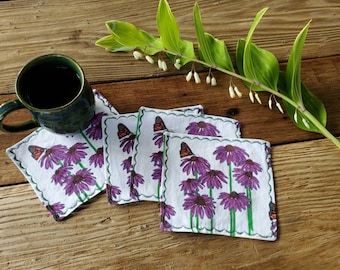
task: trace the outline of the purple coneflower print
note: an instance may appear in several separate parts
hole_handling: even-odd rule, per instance
[[[266,145],[265,150],[265,151],[267,155],[267,164],[270,169],[272,166],[271,151],[271,150],[270,146]]]
[[[154,166],[162,166],[163,152],[161,151],[157,152],[151,154],[153,155],[150,156]]]
[[[194,122],[190,123],[188,127],[186,129],[188,132],[188,134],[200,135],[205,136],[218,136],[219,132],[219,130],[213,125],[209,123],[202,121],[198,121],[200,122]]]
[[[102,126],[101,121],[103,116],[108,115],[105,113],[101,112],[97,114],[93,117],[93,118],[89,128],[87,128],[85,132],[89,137],[90,138],[96,140],[102,139]]]
[[[131,187],[130,196],[133,200],[138,200],[139,198],[139,194],[137,190],[138,189],[132,188]]]
[[[83,150],[88,148],[86,145],[86,143],[77,143],[70,147],[66,153],[65,159],[64,160],[64,164],[67,165],[76,164],[88,154],[84,151]]]
[[[227,146],[220,146],[213,152],[216,156],[216,160],[218,160],[222,163],[226,161],[229,166],[232,163],[237,166],[239,166],[245,162],[248,156],[248,155],[245,150],[239,147],[230,145],[225,145]]]
[[[46,207],[49,213],[56,218],[58,218],[59,215],[63,214],[63,210],[65,206],[61,203],[59,202],[51,205],[47,205]]]
[[[69,176],[66,181],[65,191],[66,195],[71,195],[75,193],[79,195],[82,191],[86,190],[87,191],[89,190],[89,186],[93,186],[95,183],[95,177],[94,177],[92,172],[88,169],[83,169],[81,170],[80,170],[74,175]]]
[[[208,188],[215,188],[217,189],[222,188],[222,182],[225,183],[227,183],[227,178],[222,171],[216,170],[209,170],[211,171],[207,171],[199,178],[203,185],[205,183]]]
[[[272,229],[273,236],[277,237],[278,235],[278,226],[276,225],[278,225],[276,220],[272,222],[271,231]]]
[[[152,175],[152,179],[158,181],[159,183],[161,182],[162,174],[162,168],[155,168],[153,171]]]
[[[201,157],[195,156],[189,156],[191,157],[184,158],[180,165],[182,167],[183,167],[182,171],[187,173],[188,176],[191,172],[194,175],[199,174],[201,175],[210,170],[210,165],[207,160]]]
[[[218,198],[218,199],[222,200],[221,201],[220,205],[224,205],[224,209],[227,209],[237,211],[241,211],[246,209],[250,204],[250,202],[245,193],[238,193],[234,191],[230,192],[232,193],[221,192]]]
[[[109,199],[112,198],[110,199],[114,198],[116,199],[118,195],[122,194],[121,193],[121,190],[116,186],[114,186],[107,184],[106,189]]]
[[[98,126],[96,125],[101,125],[102,120],[103,116],[106,116],[107,114],[108,113],[100,112],[96,114],[95,114],[93,118],[92,117],[91,125]]]
[[[143,184],[144,182],[143,176],[140,174],[139,174],[132,170],[128,178],[127,184],[130,186],[134,186],[138,187],[140,185],[138,184]]]
[[[167,221],[163,219],[162,219],[160,223],[160,227],[162,231],[172,231],[172,227],[170,223]]]
[[[215,213],[214,209],[215,207],[215,203],[213,199],[207,195],[201,195],[197,193],[191,193],[193,194],[188,194],[188,198],[185,198],[183,205],[185,211],[186,210],[190,210],[191,215],[194,216],[198,216],[202,219],[203,219],[205,214],[207,218],[209,218],[213,217]]]
[[[123,171],[124,169],[127,173],[131,171],[133,167],[132,164],[132,158],[131,156],[126,159],[122,161],[121,166],[123,166]]]
[[[244,171],[244,170],[239,168],[235,168],[233,171],[233,176],[239,184],[246,188],[248,188],[252,190],[255,189],[256,191],[259,186],[259,180],[254,176],[253,172],[249,171]]]
[[[251,172],[257,174],[258,172],[262,172],[262,169],[260,164],[253,161],[254,160],[248,159],[247,159],[242,166],[242,169],[245,171]]]
[[[97,140],[102,139],[102,129],[101,125],[92,125],[86,130],[86,135],[87,133],[88,137],[94,140]]]
[[[122,147],[123,152],[125,152],[129,154],[132,150],[134,145],[135,137],[134,133],[129,136],[125,137],[121,139],[120,144],[121,149]]]
[[[96,153],[91,156],[90,155],[89,162],[91,166],[93,163],[96,168],[98,166],[100,169],[104,164],[103,147],[101,147],[96,150]]]
[[[165,217],[169,219],[176,214],[176,212],[173,206],[167,204],[166,205],[163,201],[160,206],[160,215],[163,217]]]
[[[59,167],[52,176],[52,181],[54,184],[58,184],[62,185],[66,180],[68,176],[71,172],[72,168],[71,166],[64,166],[66,165]]]
[[[67,147],[63,145],[55,145],[50,148],[46,149],[46,150],[40,161],[40,166],[43,167],[44,165],[45,169],[53,168],[53,163],[57,165],[59,164],[59,161],[61,161],[65,158],[67,150]],[[45,166],[44,164],[45,162]]]
[[[155,133],[153,138],[151,139],[153,140],[155,145],[159,148],[161,148],[163,141],[163,132],[159,132]]]
[[[189,178],[187,179],[182,181],[180,185],[178,185],[182,188],[180,190],[184,192],[185,195],[190,194],[197,191],[198,189],[202,189],[203,187],[203,186],[199,179]]]

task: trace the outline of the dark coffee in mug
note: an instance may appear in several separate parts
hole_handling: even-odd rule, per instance
[[[61,134],[79,132],[87,127],[90,123],[95,113],[95,104],[93,90],[86,80],[83,72],[79,64],[68,56],[57,54],[50,54],[38,57],[32,60],[23,67],[19,73],[16,81],[15,88],[18,99],[0,105],[0,129],[9,132],[15,132],[24,131],[38,126],[43,127],[53,132]],[[9,113],[22,108],[28,109],[32,115],[32,120],[13,124],[6,124],[5,118]]]
[[[63,66],[53,66],[46,64],[47,65],[42,65],[25,73],[26,74],[22,77],[23,93],[26,101],[33,107],[41,109],[48,109],[62,106],[68,103],[74,99],[78,93],[81,86],[80,78],[71,68]]]

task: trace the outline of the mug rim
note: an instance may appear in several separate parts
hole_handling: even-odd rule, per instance
[[[63,108],[67,107],[77,100],[84,90],[85,86],[85,76],[83,71],[80,65],[72,58],[66,55],[58,53],[50,53],[52,54],[47,54],[39,56],[31,60],[22,67],[17,76],[15,84],[15,88],[16,94],[18,98],[23,105],[30,110],[37,112],[52,112],[57,111]],[[73,99],[66,103],[60,106],[51,108],[44,108],[44,109],[33,106],[29,103],[22,97],[22,93],[19,88],[20,80],[27,70],[31,68],[35,64],[42,60],[52,58],[58,59],[56,58],[65,59],[72,63],[72,69],[78,74],[80,82],[80,86],[78,90],[77,94]],[[76,69],[73,68],[76,67]]]

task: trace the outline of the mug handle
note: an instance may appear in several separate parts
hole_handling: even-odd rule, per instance
[[[11,125],[5,124],[3,124],[3,121],[8,114],[16,110],[25,108],[23,104],[17,99],[18,100],[9,101],[5,103],[3,103],[0,107],[0,128],[2,131],[9,132],[19,132],[28,130],[34,128],[39,127],[38,123],[34,120],[32,119],[25,122]]]

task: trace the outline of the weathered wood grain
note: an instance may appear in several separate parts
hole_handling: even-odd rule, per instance
[[[0,1],[0,80],[1,84],[0,93],[13,93],[16,75],[22,66],[36,56],[47,53],[63,53],[73,57],[83,66],[88,79],[91,83],[107,81],[124,80],[134,78],[144,78],[161,74],[154,66],[137,64],[129,54],[117,54],[113,55],[94,45],[96,40],[108,34],[104,23],[109,20],[121,20],[128,21],[147,31],[157,35],[156,21],[155,17],[158,4],[157,0],[149,1],[133,0],[97,1],[81,0],[67,1],[39,0],[21,1]],[[292,44],[297,34],[309,20],[313,19],[304,51],[304,58],[311,58],[340,55],[340,42],[340,3],[332,0],[285,1],[277,0],[272,1],[264,0],[245,0],[241,5],[239,1],[199,1],[205,30],[226,42],[232,55],[235,51],[237,39],[246,37],[250,25],[256,13],[262,8],[269,6],[269,10],[258,27],[254,37],[254,42],[260,46],[275,53],[281,62],[286,61]],[[173,0],[169,2],[181,28],[181,34],[183,38],[196,42],[192,16],[194,1]]]
[[[172,233],[160,232],[158,203],[144,202],[121,206],[107,206],[106,194],[101,194],[89,203],[82,206],[65,221],[57,223],[47,213],[28,184],[0,188],[0,269],[8,269],[78,268],[87,269],[100,268],[105,269],[188,269],[336,269],[340,267],[339,231],[340,221],[337,213],[340,206],[340,187],[336,181],[339,177],[340,154],[327,140],[320,140],[273,147],[273,165],[275,169],[276,196],[278,204],[279,224],[280,233],[278,241],[272,242],[216,236],[185,233]]]
[[[0,104],[14,98],[14,84],[17,73],[26,62],[41,54],[58,52],[72,56],[83,66],[87,79],[122,113],[135,111],[141,106],[168,108],[201,103],[205,108],[205,113],[232,117],[242,122],[242,136],[269,140],[273,146],[273,165],[279,221],[279,239],[275,242],[269,242],[220,236],[162,232],[159,228],[159,208],[157,203],[143,202],[114,207],[107,204],[107,196],[103,193],[79,208],[65,221],[55,222],[46,211],[25,179],[5,154],[5,149],[31,133],[9,134],[0,132],[0,269],[246,269],[340,269],[340,220],[339,216],[340,198],[339,171],[340,159],[339,150],[322,136],[298,130],[289,119],[275,110],[271,111],[267,108],[268,95],[261,94],[263,105],[251,104],[248,99],[248,91],[238,80],[234,81],[244,93],[242,98],[233,100],[229,98],[227,90],[230,77],[215,72],[218,83],[217,87],[185,82],[184,75],[190,66],[179,72],[172,68],[166,73],[158,71],[156,66],[134,60],[130,54],[111,54],[94,45],[97,39],[107,34],[104,23],[113,19],[128,21],[157,35],[155,17],[158,0],[148,1],[140,0],[92,1],[15,0],[11,1],[0,1]],[[266,6],[270,7],[255,33],[254,42],[276,54],[283,69],[296,34],[309,20],[313,19],[303,53],[302,78],[307,87],[323,101],[328,111],[328,128],[333,134],[340,136],[339,86],[340,82],[340,2],[332,0],[281,1],[277,0],[213,1],[199,0],[205,30],[226,41],[229,51],[234,55],[237,38],[245,37],[256,12]],[[192,19],[193,1],[168,0],[180,25],[182,37],[196,42]],[[29,116],[21,111],[12,115],[12,119],[19,120]],[[202,82],[206,73],[201,71]]]
[[[219,85],[215,87],[208,86],[204,83],[198,85],[192,82],[186,82],[184,76],[175,76],[102,84],[92,85],[99,90],[120,113],[136,112],[140,106],[146,106],[160,108],[171,108],[196,104],[202,104],[208,114],[232,117],[240,121],[242,126],[242,137],[257,138],[267,140],[274,145],[321,138],[321,135],[300,130],[292,123],[287,114],[281,114],[275,108],[271,111],[267,108],[268,95],[261,94],[263,105],[252,104],[248,98],[248,90],[238,81],[234,81],[243,93],[243,97],[231,100],[227,90],[229,82],[229,78],[222,74],[215,74]],[[302,76],[308,88],[323,101],[328,111],[328,129],[335,134],[340,134],[340,113],[338,87],[340,83],[340,56],[335,57],[307,60],[303,61],[303,71]],[[13,135],[0,132],[1,139],[0,146],[0,185],[25,182],[24,178],[6,156],[5,149],[25,137],[29,132]],[[16,120],[28,117],[23,110],[12,116]],[[15,95],[0,95],[0,103],[13,99]],[[202,80],[206,73],[201,73]],[[141,67],[146,64],[140,63]]]

